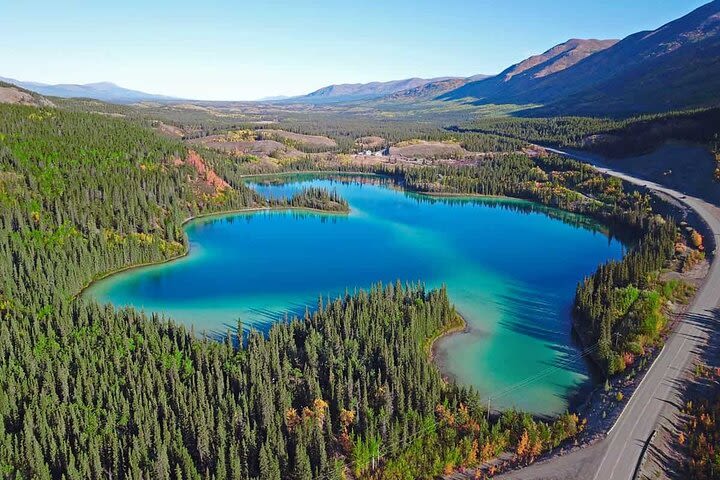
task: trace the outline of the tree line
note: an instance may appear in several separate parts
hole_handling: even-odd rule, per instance
[[[618,157],[642,154],[653,150],[669,140],[691,141],[713,146],[720,131],[720,108],[704,109],[668,112],[621,119],[581,117],[519,118],[488,118],[475,120],[454,129],[463,132],[477,132],[487,134],[502,135],[544,145],[565,147],[582,148],[608,155]]]
[[[532,159],[525,155],[510,155],[483,161],[473,166],[441,166],[394,169],[393,174],[409,188],[423,192],[514,196],[589,216],[596,219],[629,237],[637,239],[636,244],[622,260],[608,262],[578,285],[574,303],[574,324],[583,342],[601,368],[610,375],[621,372],[658,340],[666,321],[663,305],[668,300],[677,300],[676,295],[682,296],[683,285],[669,285],[658,281],[656,273],[675,257],[676,242],[683,241],[674,222],[653,213],[648,195],[626,188],[620,179],[604,175],[588,165],[555,155],[541,156]]]
[[[241,325],[222,342],[208,339],[169,320],[74,298],[91,279],[120,267],[172,258],[186,249],[181,223],[191,215],[272,204],[244,185],[236,162],[224,156],[201,153],[205,163],[231,186],[223,189],[208,189],[207,176],[187,161],[187,152],[180,142],[164,138],[131,121],[104,115],[0,105],[0,471],[5,478],[223,478],[291,479],[342,478],[349,469],[359,478],[431,478],[449,469],[471,465],[507,449],[528,459],[566,439],[579,428],[577,417],[566,415],[549,424],[512,411],[488,422],[475,392],[445,381],[427,359],[425,342],[458,319],[444,289],[428,292],[420,285],[390,285],[318,302],[315,312],[274,325],[268,332],[245,332]],[[298,206],[344,204],[331,191],[304,192],[296,199]]]

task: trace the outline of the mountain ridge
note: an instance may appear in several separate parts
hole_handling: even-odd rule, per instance
[[[26,105],[40,107],[54,107],[55,105],[50,100],[39,94],[30,90],[25,89],[14,84],[0,80],[0,104],[4,103],[11,104]]]
[[[398,80],[326,85],[307,94],[288,98],[280,96],[262,98],[260,102],[311,104],[317,105],[367,102],[370,107],[417,102],[419,106],[431,100],[460,102],[477,106],[490,105],[510,105],[515,115],[529,116],[582,115],[628,116],[671,110],[712,107],[720,104],[720,0],[714,0],[685,15],[654,29],[634,33],[620,40],[585,39],[573,38],[514,64],[494,76],[475,75],[471,77],[449,76],[430,78],[412,77]],[[4,81],[46,96],[57,97],[83,97],[114,103],[133,103],[145,101],[167,102],[180,101],[184,99],[127,89],[110,82],[52,85],[0,77]]]
[[[627,37],[611,48],[581,64],[574,70],[548,80],[540,87],[553,90],[554,94],[548,97],[548,105],[538,114],[551,114],[556,111],[568,111],[578,113],[594,113],[600,111],[600,107],[626,114],[717,105],[720,94],[720,0],[715,0],[693,11],[654,30],[638,32]],[[573,88],[582,78],[584,85],[582,89]]]
[[[427,78],[412,77],[404,79],[387,81],[377,81],[365,83],[354,83],[332,84],[318,89],[308,94],[292,98],[291,101],[298,102],[320,103],[371,100],[387,97],[403,92],[422,88],[428,85],[451,81],[456,81],[484,77],[483,75],[477,75],[470,77],[456,77],[450,76]]]
[[[519,93],[527,89],[540,78],[546,77],[572,67],[584,59],[617,43],[617,40],[571,39],[549,49],[542,53],[528,58],[509,67],[496,76],[469,83],[455,90],[449,92],[440,99],[455,100],[468,97],[482,99],[509,93]]]
[[[463,78],[450,78],[432,81],[422,85],[392,93],[385,98],[392,100],[428,99],[436,97],[460,87],[468,83],[485,79],[492,76],[479,74],[471,77]]]
[[[533,104],[542,106],[520,113],[536,116],[565,114],[584,115],[624,115],[717,105],[717,100],[720,96],[720,0],[715,0],[653,30],[637,32],[609,46],[597,50],[560,69],[541,76],[530,76],[525,72],[519,80],[512,77],[505,82],[499,77],[466,85],[443,95],[442,100],[470,99],[477,104]]]
[[[32,81],[22,81],[11,78],[0,77],[0,81],[26,89],[45,96],[49,96],[65,98],[89,98],[108,102],[123,103],[132,103],[142,101],[170,101],[181,100],[180,98],[156,94],[152,94],[119,86],[115,83],[106,81],[83,84],[49,84]]]

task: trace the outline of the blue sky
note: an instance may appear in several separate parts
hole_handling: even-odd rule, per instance
[[[116,1],[44,0],[36,1],[0,0],[0,76],[51,83],[85,83],[110,80],[125,87],[189,98],[237,100],[284,94],[302,94],[331,83],[349,83],[406,78],[496,73],[515,62],[571,38],[621,38],[638,30],[653,29],[707,2],[695,0],[457,0],[315,1],[243,0],[199,1],[132,0]]]

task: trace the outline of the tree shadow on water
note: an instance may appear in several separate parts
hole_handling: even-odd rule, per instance
[[[552,301],[539,297],[536,293],[520,290],[515,293],[501,297],[503,319],[500,323],[503,327],[518,334],[530,337],[544,343],[545,347],[555,352],[553,360],[542,362],[546,368],[553,368],[583,375],[589,375],[589,365],[585,358],[587,355],[573,336],[569,308],[557,308]]]
[[[254,308],[249,310],[251,322],[239,315],[238,320],[242,323],[244,335],[254,330],[266,335],[275,324],[282,323],[287,323],[297,318],[303,318],[307,310],[311,312],[315,309],[310,305],[297,302],[289,305],[283,311],[266,308]],[[212,340],[223,342],[227,340],[229,335],[235,348],[239,348],[238,327],[238,323],[232,324],[224,321],[221,326],[224,327],[205,331],[204,336]]]

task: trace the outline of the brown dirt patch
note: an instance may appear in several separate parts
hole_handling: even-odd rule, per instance
[[[173,138],[181,138],[185,136],[185,131],[178,127],[171,125],[166,124],[162,122],[158,122],[158,123],[155,127],[157,131],[163,134]]]
[[[50,101],[40,96],[36,97],[29,93],[13,87],[0,87],[0,103],[5,103],[23,105],[27,105],[39,107],[54,107],[55,105]]]
[[[293,158],[303,155],[303,153],[274,140],[256,140],[234,141],[228,141],[224,135],[214,135],[205,137],[188,140],[187,144],[200,145],[237,156],[252,155],[260,158],[264,158],[272,156],[276,158]]]
[[[266,139],[272,139],[273,137],[299,144],[302,144],[314,147],[327,148],[333,148],[337,146],[337,143],[332,139],[328,137],[315,135],[309,135],[301,134],[274,129],[261,129],[256,132]]]
[[[437,159],[441,158],[452,159],[465,158],[469,153],[458,144],[451,143],[420,141],[416,141],[410,144],[404,142],[390,148],[390,155],[414,158]]]
[[[364,149],[377,150],[381,148],[385,145],[385,139],[381,137],[377,136],[366,136],[355,139],[355,144]]]

